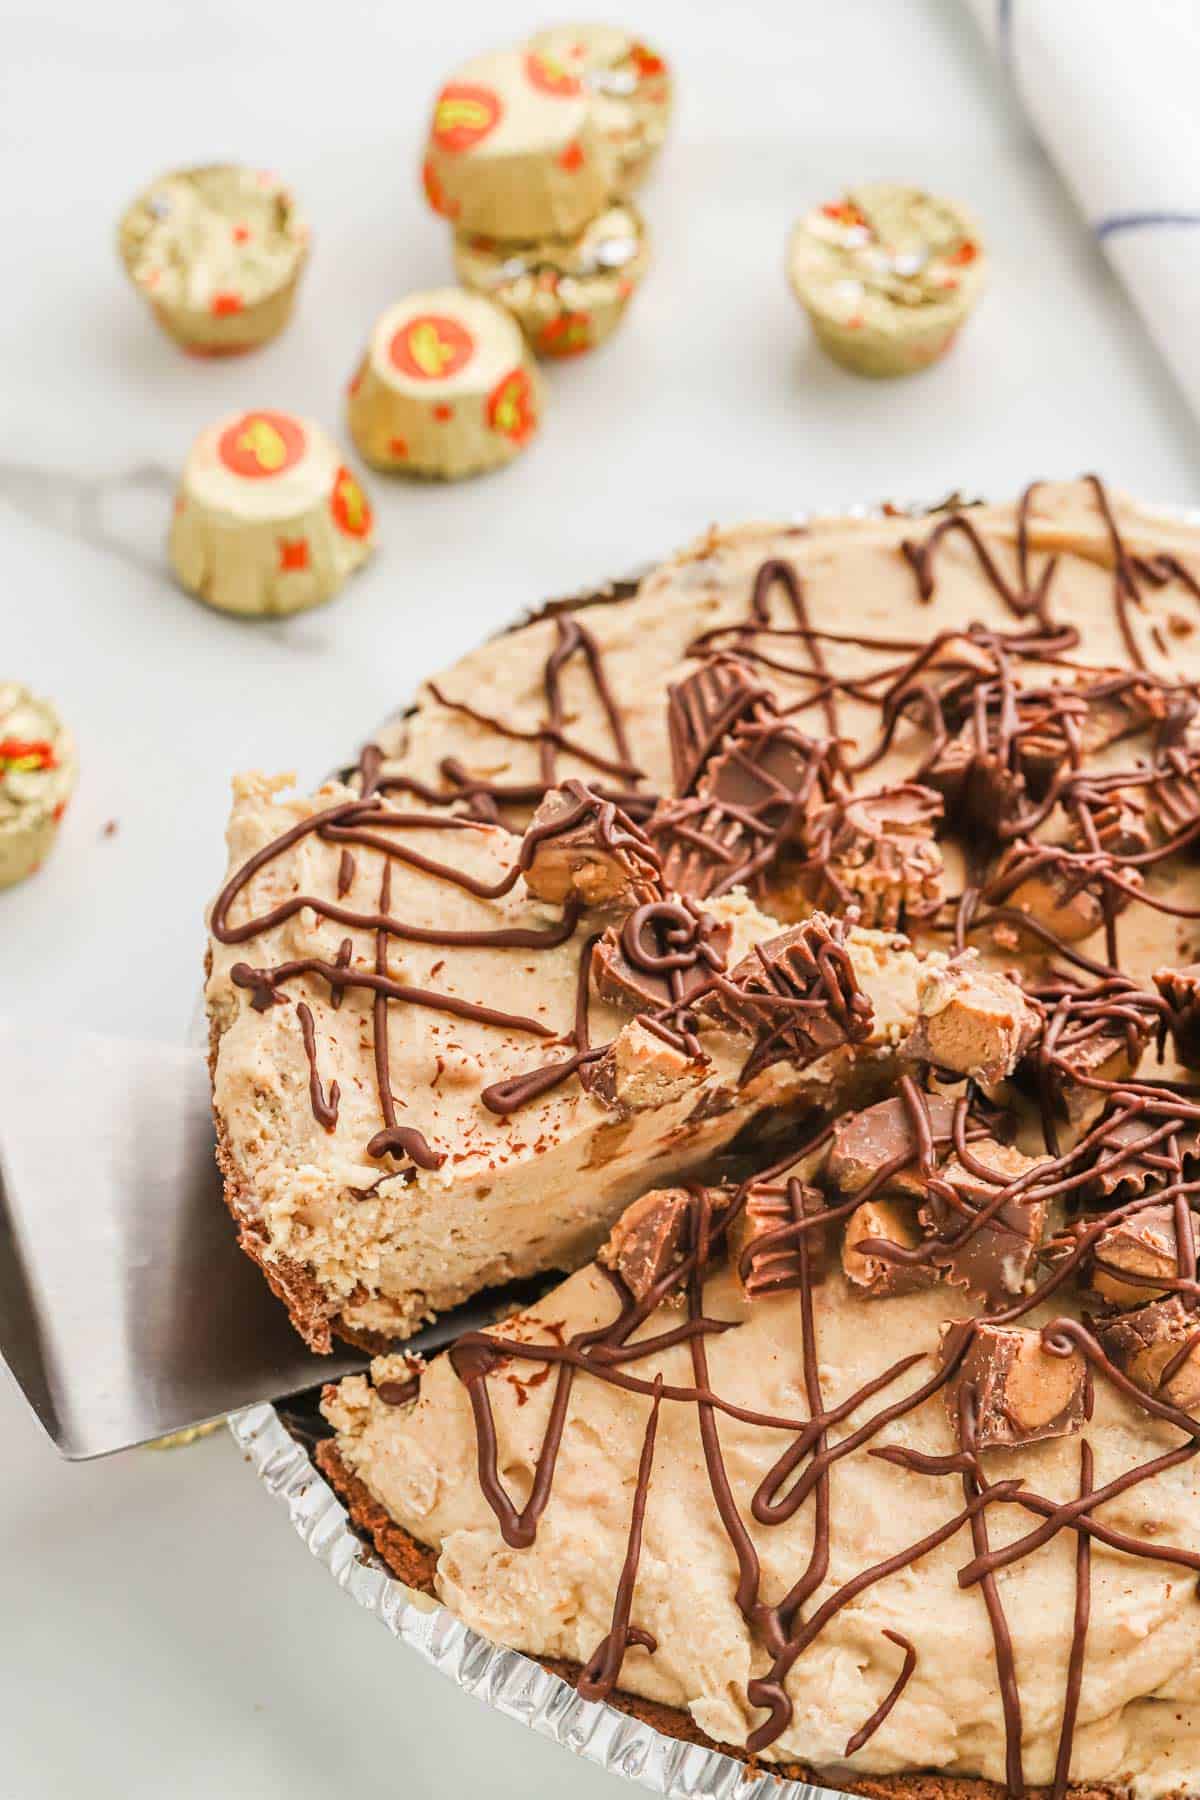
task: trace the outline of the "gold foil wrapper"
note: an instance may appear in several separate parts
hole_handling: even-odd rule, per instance
[[[430,204],[459,230],[522,241],[574,235],[601,210],[616,188],[617,164],[589,90],[580,78],[530,48],[486,54],[462,66],[442,88],[436,99],[423,165],[424,187]]]
[[[789,245],[788,270],[794,293],[808,312],[819,343],[835,361],[853,372],[873,377],[894,377],[926,368],[947,352],[980,296],[986,283],[986,258],[975,221],[963,207],[912,187],[880,182],[851,189],[843,198],[812,210],[796,225]]]
[[[560,25],[535,34],[528,48],[581,79],[594,96],[596,116],[603,136],[616,158],[618,193],[629,194],[645,178],[666,137],[672,111],[673,89],[671,73],[665,58],[643,40],[618,27],[585,23]]]
[[[327,434],[311,422],[280,412],[261,410],[228,416],[201,433],[189,453],[177,493],[169,541],[171,567],[184,588],[221,610],[248,615],[282,615],[308,609],[333,597],[373,548],[373,514],[362,487]]]
[[[349,390],[348,419],[354,441],[363,458],[377,469],[454,480],[505,464],[519,454],[538,428],[543,402],[542,384],[518,326],[506,311],[480,295],[455,287],[410,294],[379,317]]]
[[[536,356],[559,357],[579,354],[603,342],[616,327],[645,272],[649,258],[645,227],[639,212],[628,202],[610,204],[575,237],[528,244],[506,243],[472,234],[456,234],[454,248],[455,270],[464,285],[489,297],[513,314]]]
[[[131,280],[150,305],[162,328],[185,349],[197,355],[221,356],[252,349],[276,336],[287,322],[308,250],[309,228],[290,193],[277,176],[236,165],[210,165],[168,173],[143,192],[122,217],[118,247]]]
[[[74,742],[52,704],[19,683],[0,681],[0,888],[12,885],[35,873],[53,846],[62,818],[77,781],[78,770]]]

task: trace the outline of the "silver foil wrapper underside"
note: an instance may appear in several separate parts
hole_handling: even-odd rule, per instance
[[[389,1631],[468,1694],[591,1763],[675,1800],[820,1800],[846,1800],[844,1795],[767,1773],[750,1774],[743,1763],[717,1751],[674,1739],[604,1703],[583,1701],[568,1683],[525,1655],[495,1644],[469,1628],[440,1604],[414,1592],[397,1580],[351,1527],[345,1508],[270,1403],[231,1414],[228,1425],[236,1442],[273,1498],[285,1506],[294,1528],[311,1553],[355,1602],[376,1616]]]

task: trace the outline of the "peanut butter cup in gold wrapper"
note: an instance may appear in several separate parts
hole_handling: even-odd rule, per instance
[[[169,541],[170,564],[183,587],[221,610],[248,615],[281,615],[306,610],[331,598],[368,556],[373,546],[373,515],[363,489],[328,434],[309,421],[264,408],[224,418],[201,433],[189,453],[177,493]]]
[[[576,233],[599,212],[616,188],[616,156],[603,134],[591,92],[578,76],[529,48],[490,53],[465,64],[444,85],[436,98],[423,165],[425,192],[431,206],[461,230],[513,240],[533,240]]]
[[[229,355],[252,349],[276,336],[287,322],[308,250],[309,228],[290,193],[276,175],[235,165],[218,164],[181,170],[165,175],[141,194],[121,219],[118,245],[129,276],[169,335],[190,353],[206,356]]]
[[[615,329],[649,262],[644,220],[628,201],[610,204],[576,236],[531,243],[510,243],[473,234],[456,234],[454,247],[455,269],[464,285],[493,299],[515,317],[535,354],[546,358],[575,355],[598,345]]]
[[[0,889],[15,884],[35,872],[52,848],[66,807],[76,785],[78,771],[74,742],[53,705],[17,682],[0,680]]]
[[[616,157],[618,190],[626,194],[643,181],[666,136],[672,108],[672,80],[667,61],[647,43],[622,28],[593,23],[554,26],[535,35],[528,47],[549,63],[580,79],[595,97],[595,109],[603,136]]]
[[[812,209],[794,228],[788,252],[788,275],[795,294],[808,313],[819,343],[836,362],[858,374],[876,377],[898,376],[926,368],[946,354],[984,289],[986,260],[976,223],[965,208],[916,188],[892,183],[872,183],[849,189],[843,197]]]
[[[517,323],[508,312],[481,295],[450,287],[408,295],[379,317],[349,389],[348,418],[353,439],[363,458],[378,469],[453,480],[508,463],[525,447],[539,425],[543,399],[541,382]]]

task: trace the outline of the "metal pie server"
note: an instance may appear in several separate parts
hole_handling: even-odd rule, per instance
[[[208,1071],[201,1051],[77,1032],[50,1033],[0,1021],[0,1353],[60,1453],[73,1461],[102,1456],[258,1401],[282,1398],[366,1366],[367,1357],[342,1345],[332,1356],[315,1356],[303,1344],[257,1268],[239,1251],[215,1162]],[[429,1351],[505,1311],[494,1296],[458,1309],[409,1341],[407,1347]]]

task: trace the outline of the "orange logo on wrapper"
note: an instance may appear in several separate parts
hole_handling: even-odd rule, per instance
[[[343,466],[337,472],[330,500],[331,512],[337,526],[346,534],[361,539],[370,533],[373,521],[371,509],[361,486],[351,471]]]
[[[563,313],[546,323],[538,333],[537,348],[542,354],[558,356],[570,356],[587,350],[591,343],[591,317],[585,312]]]
[[[447,195],[438,178],[432,162],[427,157],[422,166],[422,178],[425,195],[432,209],[441,216],[452,219],[458,216],[461,209],[458,203]]]
[[[443,89],[436,100],[431,135],[435,145],[448,153],[458,153],[471,149],[491,132],[501,117],[502,108],[499,96],[492,90],[475,84],[451,83]]]
[[[540,92],[555,97],[577,97],[582,91],[580,80],[558,59],[549,55],[530,52],[525,59],[525,71],[530,84]]]
[[[245,414],[225,431],[218,442],[218,457],[226,468],[239,477],[254,479],[274,476],[293,468],[303,457],[306,447],[305,434],[296,419],[276,412],[264,411]]]
[[[9,773],[32,773],[56,769],[59,765],[53,746],[48,739],[26,740],[10,737],[0,740],[0,776]]]
[[[630,46],[628,54],[640,79],[645,79],[664,74],[666,70],[665,61],[656,53],[643,44],[636,42]]]
[[[537,422],[531,381],[526,370],[518,367],[505,375],[491,392],[487,404],[487,417],[490,428],[508,438],[515,444],[522,444],[532,435]]]
[[[310,547],[307,539],[302,537],[297,539],[280,539],[278,545],[279,555],[278,566],[279,572],[298,572],[307,571],[310,566]]]
[[[468,363],[474,352],[475,344],[471,333],[455,319],[442,315],[421,315],[410,320],[395,333],[389,347],[390,361],[401,373],[418,380],[442,380],[454,375]]]

